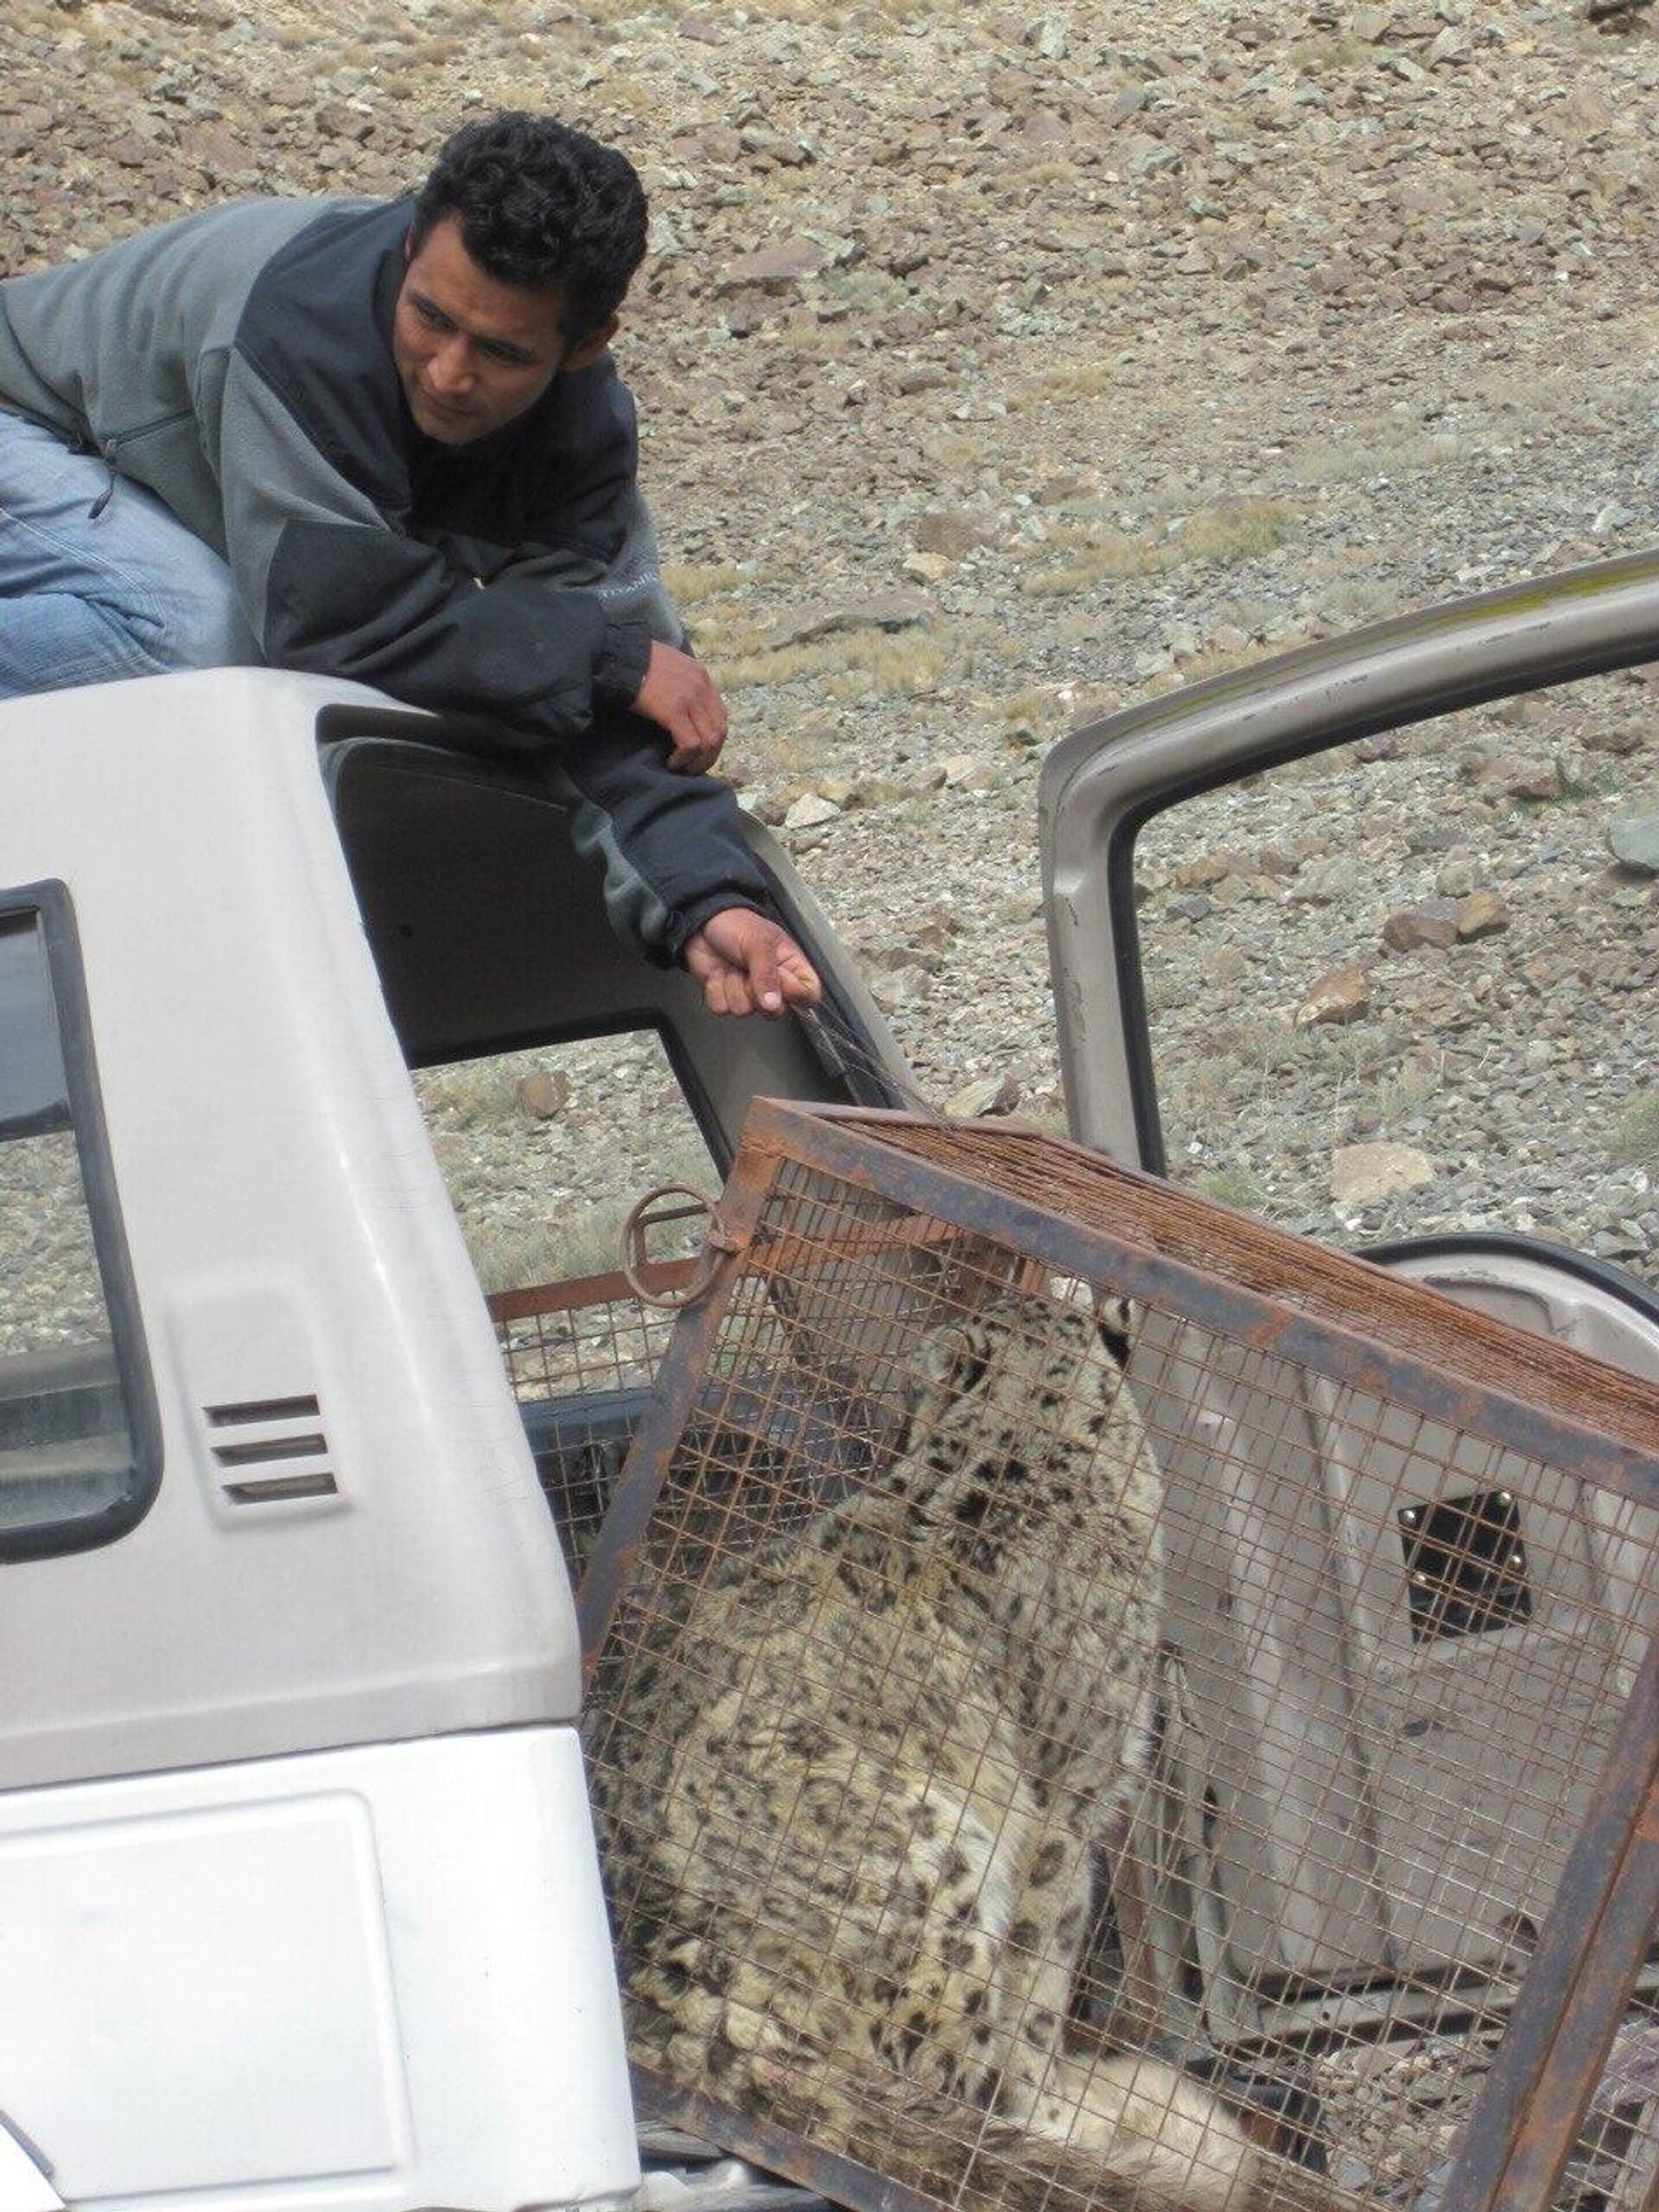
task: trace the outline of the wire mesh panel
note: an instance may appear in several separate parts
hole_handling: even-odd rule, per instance
[[[588,1733],[635,2062],[655,2092],[782,2170],[853,2202],[1134,2208],[1450,2207],[1504,2171],[1525,2100],[1494,2074],[1478,2154],[1452,2167],[1512,2012],[1525,2063],[1531,2014],[1558,2019],[1580,1923],[1602,1978],[1575,2058],[1582,2080],[1525,2202],[1633,2208],[1650,2182],[1658,2052],[1643,1999],[1642,1687],[1659,1546],[1659,1392],[1033,1134],[760,1109],[728,1197],[727,1236],[741,1248],[706,1307],[684,1320],[582,1595],[594,1675]],[[1562,1881],[1575,1831],[1599,1820],[1619,1917]]]
[[[672,1331],[674,1312],[645,1300],[620,1272],[496,1293],[488,1300],[509,1382],[521,1408],[540,1480],[568,1561],[580,1574],[599,1531]],[[691,1278],[693,1261],[656,1262],[645,1268],[641,1285],[658,1294],[673,1295]]]

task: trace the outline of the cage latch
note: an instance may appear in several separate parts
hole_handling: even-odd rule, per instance
[[[664,1184],[645,1193],[631,1210],[623,1229],[621,1269],[634,1295],[645,1304],[668,1310],[679,1311],[698,1301],[712,1287],[720,1258],[743,1251],[750,1242],[747,1234],[728,1228],[713,1198],[690,1185]],[[652,1261],[647,1240],[651,1231],[696,1218],[702,1214],[709,1222],[694,1273],[674,1287],[653,1290],[646,1287],[644,1272]]]

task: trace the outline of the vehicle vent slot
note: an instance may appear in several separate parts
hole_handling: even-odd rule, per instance
[[[318,1418],[321,1405],[315,1395],[297,1396],[210,1406],[206,1408],[209,1426],[217,1427],[249,1425],[256,1422]]]
[[[221,1466],[231,1467],[315,1456],[327,1450],[326,1437],[319,1431],[291,1436],[260,1439],[234,1445],[213,1446],[214,1459]]]
[[[329,1454],[329,1440],[321,1422],[321,1402],[316,1394],[296,1394],[256,1399],[203,1403],[207,1446],[219,1498],[233,1506],[335,1497],[340,1494],[340,1482],[331,1467],[314,1464]]]
[[[338,1484],[333,1473],[326,1469],[309,1472],[245,1479],[224,1484],[224,1495],[238,1504],[334,1496],[338,1494]]]

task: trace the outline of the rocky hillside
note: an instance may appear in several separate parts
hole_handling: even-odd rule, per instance
[[[243,14],[232,0],[11,0],[0,25],[0,251],[22,268],[230,193],[404,187],[454,123],[493,104],[545,105],[630,149],[652,189],[653,255],[618,349],[645,413],[650,486],[681,600],[734,704],[731,762],[867,962],[925,1090],[1058,1109],[1033,833],[1042,747],[1070,723],[1152,689],[1404,607],[1659,540],[1659,329],[1649,176],[1659,56],[1649,19],[1600,31],[1563,0],[1243,8],[1232,0],[1054,0],[1037,13],[925,0],[763,0],[705,10],[562,0],[277,0]],[[1471,1220],[1525,1224],[1653,1273],[1659,1232],[1658,691],[1611,679],[1228,795],[1155,828],[1143,858],[1150,992],[1172,1168],[1298,1226],[1353,1238]],[[535,1144],[604,1135],[576,1096],[560,1127],[524,1123]],[[497,1135],[469,1124],[465,1149],[493,1158]]]

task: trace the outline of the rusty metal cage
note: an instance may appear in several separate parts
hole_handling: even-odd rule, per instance
[[[656,2110],[866,2212],[947,2206],[1410,2208],[1410,2212],[1651,2212],[1659,2201],[1659,2044],[1649,1956],[1659,1898],[1659,1679],[1651,1638],[1659,1535],[1659,1391],[1628,1376],[1028,1130],[764,1103],[754,1109],[721,1211],[728,1255],[675,1333],[582,1582],[589,1756],[641,2094]]]

